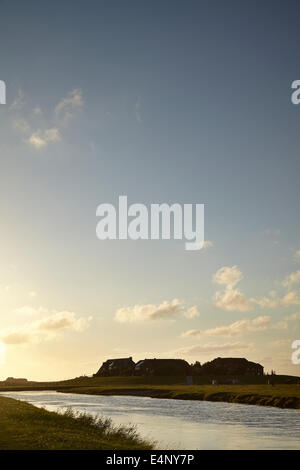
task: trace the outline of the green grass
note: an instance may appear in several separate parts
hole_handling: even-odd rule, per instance
[[[131,426],[114,426],[109,418],[96,418],[83,413],[75,414],[71,409],[62,414],[50,412],[27,403],[5,397],[0,397],[0,450],[84,450],[88,449],[105,450],[136,450],[153,448],[153,443],[147,442],[140,438],[135,428]]]
[[[62,381],[50,382],[29,382],[25,384],[8,384],[5,382],[0,382],[0,391],[19,390],[57,390],[68,387],[90,387],[99,386],[112,387],[124,385],[124,386],[155,385],[182,385],[185,381],[185,377],[181,376],[170,376],[166,377],[152,376],[109,377],[88,377],[84,376],[76,378]],[[241,385],[266,385],[271,376],[259,376],[255,377],[251,376],[238,376],[238,380]],[[277,384],[284,384],[291,380],[295,385],[300,380],[299,377],[281,375],[277,375],[271,378]],[[193,378],[196,385],[209,385],[216,376],[195,376]],[[225,381],[227,377],[218,377],[218,381]]]
[[[84,387],[68,387],[61,390],[70,393],[74,393],[100,395],[124,395],[147,396],[155,398],[183,399],[194,400],[223,401],[226,402],[271,406],[300,409],[300,387],[296,385],[276,385],[273,387],[269,385],[194,385],[190,386],[184,385],[165,385],[129,384],[125,387],[121,380],[119,384],[115,383],[113,388],[110,384],[100,386]]]
[[[8,386],[0,382],[0,391],[17,390],[54,390],[72,393],[118,395],[118,394],[144,396],[163,398],[220,401],[272,406],[300,409],[300,388],[297,384],[300,378],[288,376],[272,376],[275,386],[267,385],[268,376],[252,377],[246,376],[238,377],[239,385],[220,385],[216,386],[210,385],[212,377],[194,376],[195,385],[184,385],[185,377],[178,377],[132,376],[130,377],[82,377],[59,382],[50,382],[46,383],[38,382],[22,385]],[[226,378],[217,378],[220,382]],[[294,382],[287,385],[287,381]]]

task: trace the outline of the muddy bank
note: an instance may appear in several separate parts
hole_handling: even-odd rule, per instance
[[[264,395],[247,393],[243,394],[239,393],[225,392],[221,391],[212,393],[190,392],[182,393],[164,389],[138,388],[97,389],[89,388],[90,389],[78,388],[69,388],[68,387],[56,391],[67,393],[72,393],[96,395],[116,395],[139,396],[154,398],[186,400],[201,400],[217,402],[224,402],[264,406],[270,406],[282,408],[296,409],[300,409],[300,397],[288,396],[287,397],[272,395]]]

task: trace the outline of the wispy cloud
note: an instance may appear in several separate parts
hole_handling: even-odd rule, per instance
[[[49,128],[51,129],[47,129],[44,131],[38,130],[32,134],[31,135],[28,140],[28,143],[37,149],[44,147],[49,143],[54,142],[58,142],[61,140],[61,136],[59,130],[56,128]]]
[[[271,322],[271,316],[261,316],[251,320],[247,319],[240,320],[226,326],[222,326],[211,329],[203,330],[190,330],[182,334],[183,337],[197,337],[206,336],[210,337],[219,336],[230,337],[239,336],[247,332],[262,331],[266,329]]]
[[[62,131],[66,126],[78,113],[84,105],[83,95],[81,89],[74,89],[67,94],[54,108],[54,110],[47,120],[43,115],[43,122],[37,125],[37,119],[41,117],[43,113],[42,109],[38,105],[29,111],[27,106],[24,110],[26,102],[24,94],[22,90],[18,90],[18,93],[9,109],[12,111],[12,120],[13,128],[22,135],[23,141],[37,150],[45,148],[50,144],[62,141]],[[25,118],[24,116],[26,109],[27,111]]]
[[[200,314],[196,305],[186,309],[184,304],[185,303],[176,298],[171,301],[164,301],[160,304],[152,304],[136,305],[129,307],[123,307],[118,309],[115,314],[115,320],[121,323],[127,323],[140,322],[170,319],[174,319],[179,313],[188,319],[197,318]]]
[[[261,298],[246,298],[242,291],[236,288],[236,285],[243,279],[243,275],[237,266],[227,267],[229,266],[224,266],[217,271],[213,277],[213,282],[225,286],[224,291],[218,291],[215,293],[214,302],[216,307],[230,311],[250,311],[257,305],[262,308],[290,307],[291,306],[300,305],[300,300],[298,292],[295,290],[291,290],[279,297],[275,291],[271,291],[269,295]],[[290,274],[284,281],[283,285],[289,289],[295,284],[300,283],[300,270]]]
[[[295,291],[289,291],[281,300],[281,305],[285,307],[287,307],[300,304],[300,300],[297,292]]]
[[[80,317],[73,312],[67,311],[50,311],[47,309],[41,307],[37,309],[26,307],[22,307],[18,313],[26,315],[33,315],[47,312],[48,315],[36,321],[32,322],[20,327],[0,332],[0,340],[7,345],[14,345],[53,339],[60,333],[66,330],[81,331],[87,328],[92,320],[92,316],[86,317]]]
[[[222,291],[217,291],[215,294],[215,306],[218,308],[230,311],[247,311],[252,309],[253,307],[250,301],[246,299],[243,293],[239,290],[235,288],[236,284],[240,282],[243,278],[243,275],[236,265],[231,267],[225,266],[221,268],[217,271],[213,277],[213,282],[225,286],[225,289]]]
[[[244,295],[240,290],[231,288],[230,286],[227,286],[224,291],[217,291],[215,295],[215,306],[218,308],[230,311],[250,311],[253,307],[250,302],[250,301],[246,299]]]
[[[189,308],[184,312],[184,316],[189,319],[191,319],[196,318],[200,316],[200,313],[197,307],[198,306],[194,306]]]
[[[290,289],[294,284],[299,284],[300,282],[300,270],[297,270],[297,271],[290,274],[289,274],[283,282],[283,285],[286,287]]]
[[[221,268],[214,274],[213,279],[214,282],[221,285],[225,285],[226,287],[230,287],[232,288],[243,279],[243,275],[236,265],[231,267],[225,266]]]
[[[300,301],[298,293],[294,290],[290,291],[281,297],[275,295],[268,297],[264,297],[260,299],[250,298],[251,302],[258,305],[263,308],[274,308],[282,306],[283,307],[287,307],[300,304]]]
[[[62,99],[55,107],[54,111],[56,116],[60,118],[65,125],[76,116],[78,112],[83,108],[84,104],[82,92],[80,89],[74,89],[68,93],[67,96]]]
[[[166,319],[172,319],[178,312],[182,312],[184,307],[182,302],[177,299],[173,299],[171,302],[165,301],[158,305],[151,304],[141,305],[136,305],[132,307],[126,307],[118,309],[115,315],[115,320],[122,323],[129,322],[147,321],[151,320]]]

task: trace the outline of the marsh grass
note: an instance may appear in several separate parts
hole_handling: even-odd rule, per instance
[[[63,450],[78,450],[82,449],[111,450],[131,450],[150,449],[154,448],[154,442],[147,441],[140,437],[135,426],[131,425],[115,425],[110,418],[95,416],[82,412],[77,412],[70,408],[61,413],[51,412],[24,402],[5,397],[0,397],[0,449]]]

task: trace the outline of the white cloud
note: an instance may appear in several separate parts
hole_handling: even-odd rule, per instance
[[[243,275],[241,271],[239,270],[237,266],[227,267],[229,266],[225,266],[221,268],[214,274],[213,279],[214,282],[223,285],[225,285],[232,288],[233,287],[239,282],[243,279]]]
[[[239,290],[235,288],[236,284],[240,282],[243,278],[242,272],[235,266],[230,267],[224,266],[217,271],[213,277],[213,281],[218,284],[226,286],[225,287],[224,291],[217,291],[215,294],[215,306],[218,308],[230,311],[247,311],[252,309],[251,302],[245,298],[244,294]]]
[[[185,313],[184,311],[184,316],[187,318],[192,319],[200,316],[200,312],[198,310],[197,306],[192,306],[194,307],[190,307]]]
[[[215,295],[215,306],[222,309],[230,311],[249,311],[256,305],[265,308],[288,307],[294,305],[300,305],[300,299],[297,292],[294,290],[287,293],[281,297],[277,296],[275,291],[270,292],[269,297],[265,296],[260,299],[251,298],[247,299],[242,292],[235,287],[243,278],[243,273],[235,266],[230,267],[223,267],[219,269],[213,277],[214,282],[225,286],[224,291],[217,291]],[[283,284],[284,286],[290,289],[292,285],[300,282],[300,270],[288,275]]]
[[[27,135],[27,137],[24,141],[39,151],[44,148],[49,144],[61,141],[61,130],[78,112],[82,108],[84,103],[81,89],[74,89],[55,106],[52,118],[48,119],[43,119],[44,126],[40,124],[41,128],[37,128],[36,121],[42,115],[42,111],[40,107],[36,107],[30,110],[27,114],[27,118],[21,117],[21,110],[23,114],[27,109],[23,109],[25,105],[25,100],[23,91],[19,90],[17,96],[10,107],[10,108],[13,113],[12,125],[19,133]]]
[[[281,300],[281,305],[282,305],[286,307],[293,305],[298,305],[300,304],[300,300],[298,295],[296,291],[289,291]]]
[[[41,131],[37,131],[32,134],[27,141],[28,143],[37,149],[40,149],[46,146],[47,144],[46,140],[39,135]]]
[[[32,336],[28,333],[20,331],[13,331],[9,333],[7,333],[2,336],[2,342],[7,345],[14,345],[25,344],[31,342],[32,338]]]
[[[41,307],[35,311],[33,308],[30,312],[28,307],[23,307],[19,312],[32,315],[39,313],[43,313],[47,312],[48,316],[18,328],[0,332],[0,340],[6,344],[14,345],[46,340],[53,339],[60,333],[66,330],[81,331],[87,328],[92,320],[92,316],[86,317],[78,317],[74,312],[66,311],[50,311]]]
[[[64,124],[67,124],[70,120],[74,118],[78,111],[82,108],[84,104],[82,92],[80,89],[74,89],[56,105],[54,111],[57,116],[62,119]]]
[[[256,327],[264,327],[269,324],[270,324],[271,320],[271,317],[269,316],[260,316],[252,320],[252,324]]]
[[[253,307],[250,301],[246,299],[243,293],[239,289],[234,289],[230,286],[226,286],[225,291],[217,291],[215,295],[215,307],[229,311],[250,311]]]
[[[62,312],[57,312],[46,318],[42,319],[34,324],[34,329],[41,331],[58,331],[60,330],[71,329],[75,331],[81,331],[85,329],[91,321],[92,317],[78,317],[74,312],[66,311],[60,311]]]
[[[141,305],[136,305],[132,307],[124,307],[117,310],[115,316],[115,320],[122,323],[131,322],[147,321],[152,320],[166,319],[170,319],[174,318],[177,313],[183,311],[183,304],[177,299],[173,299],[171,302],[165,301],[158,305],[151,304]]]
[[[295,290],[291,291],[290,291],[282,297],[275,296],[271,297],[264,297],[260,299],[256,299],[254,298],[250,299],[253,303],[258,305],[263,308],[275,308],[280,306],[284,307],[288,307],[294,305],[298,305],[300,304],[300,300],[298,294]]]
[[[269,296],[265,296],[260,299],[253,298],[247,299],[241,291],[235,287],[243,278],[242,272],[235,266],[229,267],[225,266],[218,270],[213,277],[214,282],[225,286],[224,291],[217,291],[215,294],[215,306],[221,309],[232,311],[250,311],[255,305],[264,308],[288,307],[294,305],[300,305],[300,299],[298,293],[294,290],[287,293],[281,297],[277,296],[275,291],[270,292]],[[292,285],[300,282],[300,270],[288,275],[283,283],[284,286],[290,289]]]
[[[164,301],[160,304],[155,304],[135,305],[131,307],[124,307],[117,310],[115,314],[115,320],[121,323],[128,323],[144,321],[148,321],[166,319],[174,319],[178,313],[181,313],[185,318],[192,319],[200,316],[200,313],[195,305],[187,309],[185,309],[184,303],[175,298],[171,301]]]
[[[37,149],[40,149],[48,145],[48,143],[61,141],[61,137],[58,129],[56,128],[49,128],[51,129],[47,129],[44,131],[38,130],[31,135],[27,141],[28,143]]]
[[[277,298],[272,298],[264,297],[260,299],[251,298],[250,301],[258,305],[263,308],[275,308],[280,304],[280,300],[276,297]]]
[[[271,320],[271,316],[261,316],[251,320],[245,319],[239,320],[229,325],[217,327],[212,329],[208,329],[203,331],[199,330],[190,330],[182,334],[183,337],[188,337],[192,336],[196,337],[201,336],[210,336],[208,337],[219,336],[230,337],[239,336],[247,332],[261,331],[266,329],[266,327],[270,324]]]
[[[288,288],[290,288],[292,285],[300,283],[300,270],[297,271],[292,273],[287,276],[283,283],[284,286]]]

